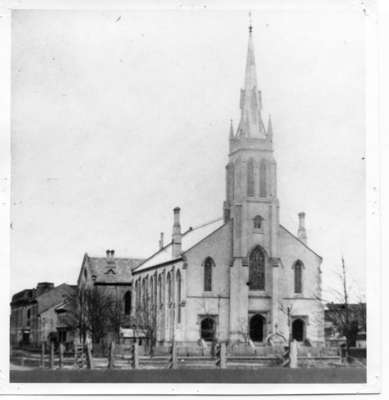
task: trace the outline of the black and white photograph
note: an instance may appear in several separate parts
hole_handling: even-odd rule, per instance
[[[374,130],[369,130],[369,38],[375,27],[375,3],[355,1],[271,2],[265,0],[246,4],[222,1],[217,7],[206,3],[127,4],[121,8],[99,6],[14,8],[1,18],[9,23],[10,63],[9,179],[9,252],[9,283],[3,283],[4,339],[8,344],[8,390],[24,393],[166,393],[177,384],[186,384],[185,393],[222,394],[348,393],[378,390],[380,364],[376,355],[379,291],[368,292],[378,283],[379,257],[371,255],[379,238],[374,226],[374,176],[378,176]],[[210,391],[196,391],[196,386],[212,384]],[[54,392],[44,388],[56,383]]]

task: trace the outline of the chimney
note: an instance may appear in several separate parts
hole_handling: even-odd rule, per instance
[[[181,244],[181,240],[182,234],[181,236],[180,215],[180,209],[179,207],[175,207],[173,211],[174,213],[174,220],[172,238],[172,258],[176,258],[180,257],[182,249]]]
[[[297,235],[300,240],[305,243],[307,243],[307,235],[305,225],[305,212],[300,212],[299,214],[298,212],[299,221],[299,225]]]
[[[164,246],[164,234],[162,231],[160,234],[159,247],[159,249],[162,249]]]

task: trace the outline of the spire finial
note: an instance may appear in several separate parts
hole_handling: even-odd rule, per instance
[[[270,139],[272,139],[273,135],[273,131],[272,124],[271,114],[269,114],[268,121],[267,134]]]
[[[249,13],[249,33],[251,36],[253,28],[252,25],[252,14],[250,10]]]

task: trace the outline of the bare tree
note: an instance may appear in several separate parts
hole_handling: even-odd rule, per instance
[[[115,300],[112,295],[107,294],[95,287],[78,290],[74,298],[74,302],[75,304],[73,312],[72,321],[73,328],[78,330],[81,342],[85,342],[88,336],[91,336],[93,343],[100,343],[108,332],[111,325],[110,322],[110,318],[112,318],[112,308],[113,310]]]
[[[346,340],[345,355],[347,359],[349,356],[350,347],[354,346],[358,331],[361,329],[366,329],[366,311],[365,304],[361,299],[358,305],[350,303],[350,287],[348,281],[348,277],[345,260],[342,256],[341,263],[341,271],[337,275],[340,285],[340,290],[333,288],[331,290],[332,298],[335,298],[335,301],[325,301],[327,308],[326,315],[326,319],[332,323],[340,335],[344,336]],[[322,298],[317,299],[323,302]]]
[[[150,304],[147,298],[145,301],[136,308],[135,316],[132,321],[133,326],[139,331],[143,333],[147,339],[150,354],[153,355],[155,347],[157,340],[157,308],[155,304]]]

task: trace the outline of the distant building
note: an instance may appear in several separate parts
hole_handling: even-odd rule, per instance
[[[10,330],[11,337],[10,338],[12,346],[25,345],[38,346],[43,342],[48,342],[51,340],[59,341],[60,337],[64,343],[66,340],[66,332],[72,329],[64,323],[64,312],[59,310],[67,310],[68,315],[72,312],[69,307],[76,290],[75,286],[69,285],[64,283],[55,287],[53,283],[47,282],[40,282],[35,289],[27,289],[15,294],[12,298],[11,305]]]
[[[87,290],[95,289],[103,296],[109,297],[114,300],[118,308],[115,310],[122,318],[121,327],[129,327],[127,323],[133,310],[133,282],[132,271],[144,260],[136,258],[125,258],[115,257],[115,250],[106,250],[106,257],[91,257],[87,254],[84,255],[77,283],[80,298],[82,305],[86,313],[86,305],[84,299]]]

